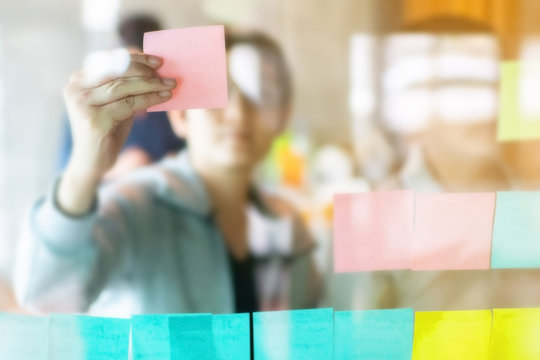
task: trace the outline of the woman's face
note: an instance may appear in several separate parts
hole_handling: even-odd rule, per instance
[[[187,139],[191,156],[204,161],[199,162],[212,166],[228,168],[241,168],[251,170],[265,155],[269,149],[273,140],[283,128],[287,120],[288,110],[283,101],[282,92],[283,85],[280,80],[280,70],[271,57],[264,57],[255,49],[246,45],[240,45],[231,49],[228,54],[229,64],[229,102],[227,107],[223,109],[205,110],[190,110],[185,113],[185,135]]]

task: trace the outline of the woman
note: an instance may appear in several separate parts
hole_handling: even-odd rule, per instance
[[[67,167],[48,196],[38,201],[31,212],[27,234],[23,239],[15,282],[18,298],[26,307],[43,312],[74,311],[119,316],[139,313],[192,312],[228,313],[275,309],[312,307],[316,305],[320,284],[311,255],[314,244],[295,218],[282,219],[273,212],[252,184],[253,169],[267,152],[273,139],[286,125],[291,103],[291,87],[289,73],[280,49],[268,38],[260,34],[228,34],[226,40],[230,66],[229,103],[226,109],[170,112],[171,124],[176,134],[187,139],[188,151],[100,187],[101,178],[114,164],[131,128],[134,113],[170,99],[172,88],[179,86],[174,79],[161,79],[155,72],[163,63],[158,57],[132,53],[130,67],[120,76],[90,81],[84,70],[75,73],[64,91],[75,146]],[[243,71],[233,71],[239,60],[247,58],[257,65]],[[246,83],[245,72],[251,72],[257,92]]]

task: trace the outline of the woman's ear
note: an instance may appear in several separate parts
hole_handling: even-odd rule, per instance
[[[174,132],[177,136],[182,138],[186,138],[188,134],[188,128],[186,115],[186,111],[180,110],[171,110],[167,113],[172,128]]]

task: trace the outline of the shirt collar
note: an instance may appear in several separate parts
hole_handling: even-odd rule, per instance
[[[181,151],[175,156],[166,158],[160,162],[158,166],[163,170],[164,181],[160,182],[157,189],[157,196],[163,201],[173,206],[196,213],[203,216],[210,216],[213,212],[213,206],[210,198],[202,180],[195,170],[189,156],[188,151]],[[250,189],[249,196],[251,203],[255,209],[263,215],[272,218],[276,216],[267,204],[258,189],[253,184]]]

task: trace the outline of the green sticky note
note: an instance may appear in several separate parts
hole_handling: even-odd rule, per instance
[[[253,314],[253,322],[254,350],[255,360],[272,360],[276,359],[285,360],[332,359],[333,355],[333,309],[316,309],[312,310],[277,311],[273,312],[261,312]]]
[[[352,311],[335,312],[334,317],[334,360],[369,360],[373,359],[404,360],[410,360],[412,355],[414,324],[414,314],[413,309],[393,309],[387,310]]]
[[[213,334],[216,358],[218,360],[250,360],[250,321],[249,314],[228,314],[226,315],[214,315],[212,319]]]
[[[129,352],[129,341],[130,321],[127,319],[104,318],[80,315],[54,314],[50,316],[49,354],[49,359],[60,360],[106,360],[127,359]]]
[[[491,263],[492,268],[540,268],[540,192],[514,192],[498,192],[496,206],[493,235]]]
[[[499,109],[498,136],[498,141],[509,141],[535,139],[540,139],[540,116],[527,115],[522,110],[521,102],[524,96],[521,92],[521,81],[523,81],[523,77],[528,75],[523,70],[523,62],[503,62],[500,69],[500,86]]]
[[[215,360],[215,353],[213,341],[212,318],[212,314],[187,314],[169,318],[170,341],[171,355],[171,359],[178,360]]]
[[[43,317],[0,313],[0,359],[31,360],[48,360],[49,328],[49,318]]]
[[[493,323],[490,352],[491,356],[490,360],[512,360],[516,359],[523,360],[535,360],[540,359],[540,309],[493,309]]]
[[[134,360],[170,360],[171,356],[170,347],[169,317],[174,315],[137,315],[132,317],[131,321],[132,327],[132,355]]]

